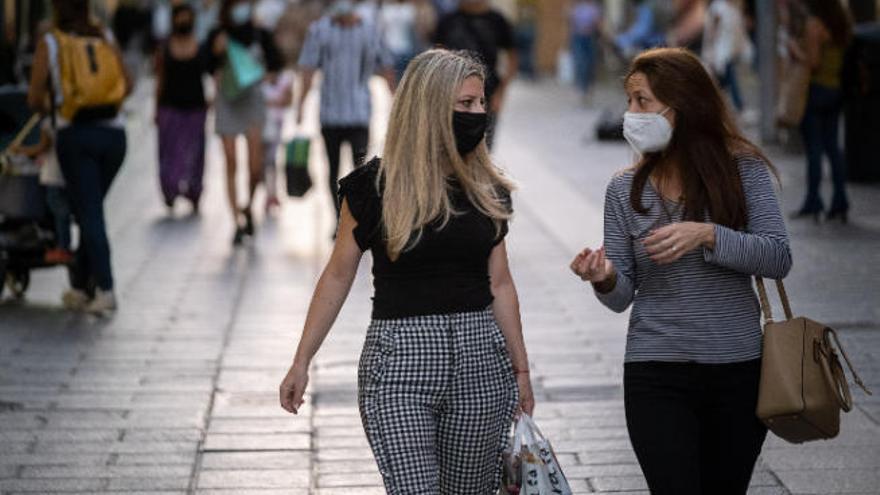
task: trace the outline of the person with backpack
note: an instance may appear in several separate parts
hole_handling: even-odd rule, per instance
[[[488,108],[489,126],[487,130],[487,143],[491,150],[494,140],[494,131],[498,115],[501,110],[506,89],[517,73],[519,65],[513,27],[503,14],[493,8],[488,0],[461,0],[457,10],[441,18],[435,34],[434,43],[444,48],[455,50],[466,50],[473,53],[487,66],[487,78],[485,84],[485,91]],[[503,53],[507,60],[504,75],[498,72],[500,57]]]
[[[121,53],[109,30],[91,20],[89,14],[90,0],[52,0],[56,22],[51,32],[40,40],[35,53],[28,96],[28,104],[39,113],[51,113],[57,131],[56,152],[81,237],[71,269],[71,289],[64,293],[63,302],[67,308],[101,314],[116,309],[109,240],[106,231],[103,202],[121,166],[126,153],[126,137],[123,120],[119,112],[121,105],[132,89],[132,81],[124,66]]]
[[[208,54],[208,70],[216,77],[218,91],[214,100],[215,118],[215,131],[221,136],[226,162],[227,193],[235,227],[233,245],[240,245],[246,237],[254,236],[254,225],[251,211],[255,190],[262,180],[263,166],[262,134],[266,117],[266,105],[260,83],[269,72],[271,77],[283,68],[282,58],[270,32],[254,25],[253,0],[224,0],[219,11],[220,25],[210,33],[207,40]],[[236,142],[238,136],[245,136],[248,153],[249,188],[245,206],[239,210],[237,195],[236,178],[237,163]],[[247,82],[242,86],[242,76]]]

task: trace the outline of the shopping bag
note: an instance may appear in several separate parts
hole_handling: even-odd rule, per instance
[[[522,413],[516,422],[510,448],[503,454],[503,469],[501,493],[511,495],[571,495],[572,492],[550,443],[542,433],[529,415]]]
[[[230,100],[234,100],[240,97],[247,90],[263,79],[265,72],[263,67],[244,45],[230,39],[227,43],[227,62],[222,74],[221,87],[224,95]]]
[[[287,143],[285,153],[285,161],[286,187],[288,195],[292,197],[302,197],[311,188],[312,184],[308,168],[310,144],[310,138],[303,136],[298,136]]]

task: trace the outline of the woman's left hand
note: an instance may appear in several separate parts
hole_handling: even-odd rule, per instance
[[[535,402],[532,390],[529,373],[517,373],[516,378],[519,391],[519,402],[520,410],[531,416],[535,406]]]
[[[681,222],[664,226],[651,232],[649,236],[642,241],[643,245],[651,260],[660,265],[673,263],[691,251],[702,246],[714,247],[714,225],[710,223],[692,222]]]

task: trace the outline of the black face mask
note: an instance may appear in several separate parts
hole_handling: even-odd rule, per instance
[[[488,123],[488,117],[486,113],[476,113],[453,111],[453,130],[458,152],[463,156],[475,149],[484,138]]]
[[[193,31],[193,22],[181,22],[183,23],[178,23],[174,25],[173,30],[174,34],[183,35],[190,35]]]

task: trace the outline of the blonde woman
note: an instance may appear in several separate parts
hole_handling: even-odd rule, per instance
[[[333,323],[349,291],[362,253],[372,251],[375,294],[372,315],[359,365],[359,405],[364,427],[389,494],[495,494],[499,488],[500,456],[511,420],[518,407],[531,414],[534,405],[515,287],[509,271],[504,239],[511,214],[510,199],[511,184],[490,161],[484,138],[486,123],[483,66],[460,52],[432,50],[415,57],[406,70],[393,105],[383,159],[374,159],[340,181],[341,216],[334,252],[316,287],[292,366],[280,386],[281,406],[294,414],[302,404],[310,362]]]

